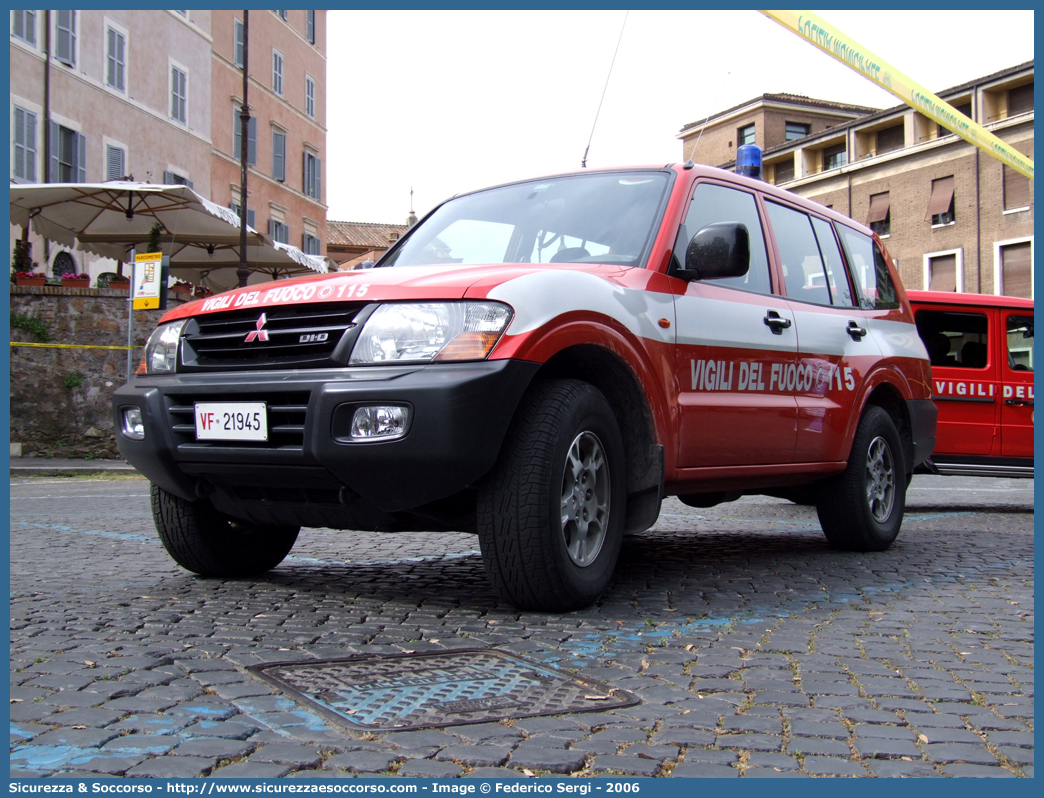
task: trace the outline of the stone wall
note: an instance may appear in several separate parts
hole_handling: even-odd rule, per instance
[[[127,349],[92,348],[128,346],[128,291],[112,289],[75,289],[60,287],[20,287],[11,285],[10,313],[38,317],[46,327],[50,346],[10,346],[10,437],[13,452],[21,445],[22,456],[47,456],[68,458],[117,457],[110,403],[113,392],[127,381]],[[135,311],[132,366],[136,368],[148,337],[165,311]],[[12,325],[9,338],[12,343],[44,343],[28,330]]]

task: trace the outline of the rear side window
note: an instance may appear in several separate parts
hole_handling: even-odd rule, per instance
[[[816,217],[811,217],[819,246],[826,267],[827,279],[830,288],[832,304],[836,306],[851,307],[855,305],[841,253],[831,223]]]
[[[1034,317],[1023,315],[1008,315],[1006,324],[1008,360],[1009,368],[1016,371],[1033,371],[1034,335]]]
[[[988,365],[988,322],[986,314],[933,310],[918,310],[915,317],[917,330],[928,352],[931,365],[935,367],[982,369]],[[1030,352],[1032,352],[1032,318],[1030,324]]]
[[[738,222],[744,224],[749,234],[750,250],[750,266],[747,274],[740,277],[724,278],[706,282],[761,293],[771,293],[766,246],[756,202],[752,194],[723,186],[702,182],[696,187],[689,211],[677,237],[674,251],[676,265],[682,266],[689,241],[701,229],[710,224],[720,222]]]
[[[825,305],[833,304],[822,255],[810,218],[806,213],[771,202],[766,202],[767,213],[772,227],[780,258],[788,298]]]
[[[843,245],[848,258],[851,274],[856,287],[858,304],[860,308],[871,310],[893,309],[900,307],[897,292],[888,270],[884,256],[876,244],[870,237],[843,225],[838,225]]]

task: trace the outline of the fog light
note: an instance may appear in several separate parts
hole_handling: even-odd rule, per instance
[[[126,437],[133,440],[144,440],[145,434],[141,409],[138,407],[127,407],[122,409],[122,434]]]
[[[365,406],[357,408],[354,413],[351,428],[351,439],[357,441],[381,439],[385,440],[401,437],[405,434],[409,415],[408,407],[398,406],[380,406]]]

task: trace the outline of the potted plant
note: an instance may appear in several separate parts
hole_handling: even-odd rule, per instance
[[[192,286],[188,283],[178,280],[169,288],[172,292],[183,295],[188,296],[192,295]]]
[[[108,281],[107,287],[111,289],[124,290],[129,290],[130,284],[130,279],[128,276],[120,275],[115,275],[117,276],[110,277]]]
[[[41,287],[46,284],[46,276],[40,273],[24,271],[15,272],[15,280],[17,285],[22,286],[36,286]]]
[[[90,281],[90,275],[85,273],[70,273],[61,274],[62,286],[69,288],[85,288],[89,287]]]

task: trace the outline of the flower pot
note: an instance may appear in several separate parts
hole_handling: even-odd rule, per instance
[[[19,286],[34,286],[43,287],[46,283],[46,277],[42,275],[37,277],[16,277],[16,284]]]
[[[108,287],[109,289],[129,291],[131,284],[129,280],[109,280]]]
[[[68,288],[88,288],[90,283],[90,278],[84,278],[82,279],[66,279],[62,280],[62,286]]]

